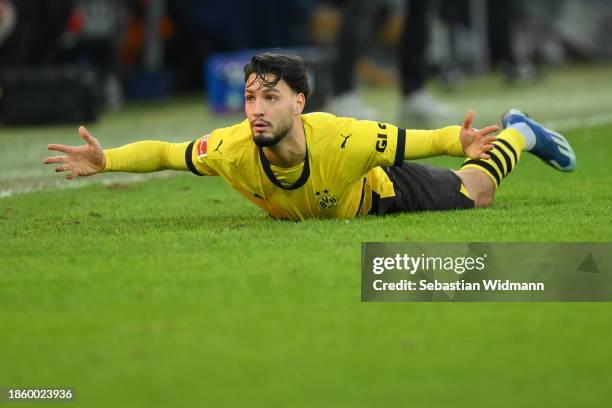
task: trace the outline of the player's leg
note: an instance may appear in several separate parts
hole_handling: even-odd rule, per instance
[[[472,200],[474,203],[474,208],[483,208],[490,207],[493,202],[493,198],[496,190],[496,186],[493,180],[482,170],[474,168],[463,168],[465,169],[455,172],[460,178],[462,182],[462,193]]]
[[[491,205],[495,191],[501,182],[516,166],[523,151],[528,151],[542,159],[545,163],[558,170],[566,172],[574,171],[576,164],[576,157],[568,141],[560,134],[542,126],[522,112],[517,110],[508,110],[502,118],[504,129],[498,136],[498,140],[493,143],[494,149],[489,152],[491,158],[487,160],[467,160],[457,173],[461,179],[469,196],[474,202],[477,208],[487,207]]]

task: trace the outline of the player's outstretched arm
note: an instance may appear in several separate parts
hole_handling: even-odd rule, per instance
[[[103,150],[99,142],[82,125],[79,129],[80,136],[86,141],[85,145],[77,147],[54,144],[49,145],[47,149],[67,154],[64,156],[58,156],[45,158],[43,164],[62,163],[54,171],[59,172],[67,172],[66,178],[72,179],[104,172],[118,171],[136,173],[153,172],[167,169],[189,171],[185,160],[186,152],[190,142],[180,143],[171,143],[159,141],[142,141],[111,149]]]
[[[80,137],[87,143],[77,147],[58,144],[50,144],[47,146],[48,150],[60,152],[65,154],[65,156],[58,156],[48,157],[43,160],[43,164],[62,164],[54,169],[57,172],[66,172],[66,179],[72,179],[87,176],[103,172],[106,164],[104,152],[98,140],[91,135],[84,126],[80,126],[78,130]]]
[[[496,136],[492,135],[500,128],[496,125],[488,126],[480,130],[472,128],[475,113],[471,109],[465,116],[462,126],[448,126],[444,128],[432,130],[428,130],[406,129],[406,136],[404,156],[404,160],[412,160],[444,155],[458,157],[464,157],[468,156],[472,159],[489,159],[488,153],[493,147],[492,142],[496,140]]]

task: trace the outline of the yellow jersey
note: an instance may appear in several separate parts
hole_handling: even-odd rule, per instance
[[[380,166],[401,165],[404,159],[405,130],[390,124],[340,117],[325,113],[310,113],[301,116],[306,138],[307,152],[303,164],[286,171],[295,173],[297,177],[289,175],[290,185],[283,179],[283,169],[271,166],[262,149],[254,144],[251,130],[247,120],[230,127],[218,129],[188,145],[185,156],[188,168],[195,174],[221,177],[240,194],[276,219],[302,220],[309,218],[335,218],[346,219],[369,213],[372,206],[372,191],[376,192],[381,198],[394,196],[393,184]]]

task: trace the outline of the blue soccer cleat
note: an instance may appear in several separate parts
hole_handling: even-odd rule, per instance
[[[529,151],[537,156],[547,164],[556,169],[565,172],[570,172],[574,170],[576,166],[576,156],[572,148],[566,138],[560,134],[544,127],[532,119],[525,113],[519,110],[513,109],[509,109],[502,117],[502,121],[504,129],[511,125],[520,124],[525,124],[533,133],[535,137],[535,143]]]

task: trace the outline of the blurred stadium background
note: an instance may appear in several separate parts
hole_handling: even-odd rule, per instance
[[[67,186],[37,164],[41,154],[40,148],[50,140],[75,144],[73,126],[84,122],[100,135],[105,147],[143,138],[161,138],[174,141],[192,140],[211,129],[239,121],[242,114],[242,65],[255,50],[284,49],[299,52],[310,63],[314,93],[308,110],[330,110],[333,96],[332,68],[341,64],[338,36],[344,21],[352,21],[350,0],[270,0],[260,4],[246,0],[219,3],[205,0],[27,0],[17,1],[1,0],[0,5],[0,127],[1,159],[5,169],[0,176],[0,196],[47,187]],[[430,3],[430,40],[427,44],[426,64],[430,80],[428,88],[436,99],[454,109],[446,123],[458,122],[467,108],[476,108],[478,124],[499,121],[499,115],[510,106],[520,107],[550,125],[559,126],[611,122],[612,46],[608,40],[612,34],[612,2],[604,0],[556,1],[502,0],[507,16],[487,14],[488,0],[464,0],[455,2],[440,0]],[[368,43],[353,67],[346,65],[346,76],[356,73],[356,93],[364,104],[376,108],[376,118],[415,128],[421,124],[402,119],[402,95],[399,90],[398,57],[408,0],[373,0]],[[510,21],[511,59],[499,61],[488,18]],[[359,102],[340,112],[362,117]],[[125,180],[141,180],[140,176],[122,175]],[[69,186],[74,187],[87,182],[81,180]],[[157,126],[147,126],[158,119]]]
[[[607,305],[533,304],[497,305],[359,305],[359,242],[364,241],[610,241],[612,89],[612,0],[497,0],[510,8],[512,60],[494,61],[489,35],[490,0],[434,1],[426,61],[429,93],[456,112],[456,124],[469,107],[477,111],[477,126],[497,122],[505,109],[516,106],[568,135],[578,153],[578,171],[569,178],[553,173],[529,156],[500,192],[499,205],[490,211],[402,216],[341,222],[275,223],[241,200],[218,180],[196,180],[189,175],[166,172],[153,175],[110,174],[69,183],[40,164],[48,143],[78,144],[76,126],[85,123],[106,148],[142,139],[186,141],[242,119],[242,64],[256,50],[295,50],[309,61],[315,91],[309,110],[325,110],[333,99],[332,71],[339,58],[338,39],[350,0],[232,0],[224,2],[205,0],[0,0],[0,382],[0,386],[74,386],[81,406],[195,406],[204,401],[211,406],[344,406],[408,404],[424,406],[608,406],[612,387],[610,309]],[[378,119],[403,124],[398,55],[408,1],[376,0],[368,46],[355,65],[357,98],[380,112]],[[456,159],[436,159],[432,162],[456,167]]]

